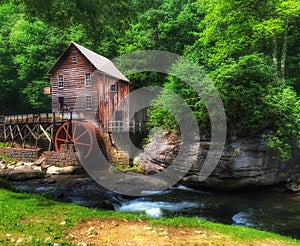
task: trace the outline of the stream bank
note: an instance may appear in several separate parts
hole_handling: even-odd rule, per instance
[[[148,195],[141,197],[131,197],[119,195],[104,188],[84,174],[78,174],[76,175],[54,175],[41,179],[13,182],[18,189],[28,192],[42,194],[48,197],[61,201],[74,203],[78,205],[94,208],[120,211],[130,213],[144,214],[149,217],[155,218],[163,216],[168,217],[176,217],[180,216],[197,218],[232,225],[239,225],[273,232],[299,239],[300,239],[300,193],[285,192],[284,186],[270,187],[248,190],[225,192],[215,192],[204,190],[192,189],[182,185],[178,185],[158,194]]]

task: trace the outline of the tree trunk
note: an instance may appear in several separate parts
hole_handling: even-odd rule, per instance
[[[273,62],[276,69],[278,72],[278,53],[277,48],[278,50],[277,41],[277,40],[275,36],[273,38]]]
[[[284,36],[282,49],[281,64],[281,74],[282,78],[285,78],[286,64],[287,50],[288,34],[288,21],[286,21],[285,25]]]

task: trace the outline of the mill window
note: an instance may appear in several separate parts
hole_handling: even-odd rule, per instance
[[[86,98],[86,108],[87,110],[91,110],[92,108],[92,97],[89,95],[87,95]]]
[[[62,89],[63,87],[64,89],[64,79],[63,75],[58,75],[58,88]]]
[[[86,73],[85,84],[86,88],[87,87],[91,86],[91,77],[90,73]]]
[[[76,63],[77,61],[77,57],[76,53],[72,53],[72,63]]]
[[[110,92],[116,92],[117,91],[117,87],[116,84],[114,84],[110,86]]]

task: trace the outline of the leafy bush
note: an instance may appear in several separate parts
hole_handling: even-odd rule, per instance
[[[223,65],[209,74],[214,82],[220,94],[224,105],[227,121],[227,132],[230,137],[234,136],[241,137],[259,133],[266,129],[271,131],[268,140],[269,146],[277,150],[282,159],[290,156],[293,146],[300,146],[300,140],[299,136],[300,128],[300,100],[295,91],[279,78],[275,68],[272,67],[267,59],[261,54],[254,54],[241,57],[238,61]],[[174,116],[180,115],[179,119],[189,117],[184,107],[179,107],[174,94],[170,94],[167,90],[171,90],[185,100],[186,104],[191,108],[198,121],[202,131],[210,128],[210,121],[205,106],[209,102],[210,98],[211,89],[208,82],[207,84],[202,74],[198,74],[199,78],[190,78],[190,74],[194,74],[186,67],[179,63],[175,69],[175,74],[191,79],[193,85],[201,89],[205,99],[205,103],[194,90],[183,81],[173,76],[169,76],[164,86],[167,89],[161,93],[153,103],[153,107],[149,110],[150,126],[159,126],[166,129],[173,130],[178,130],[178,123]]]
[[[277,149],[279,153],[282,158],[288,158],[291,154],[293,147],[300,148],[300,99],[297,95],[295,91],[290,87],[285,87],[283,88],[272,88],[272,93],[266,97],[266,103],[270,109],[273,121],[273,125],[271,135],[268,140],[268,145],[273,148]]]
[[[219,91],[223,101],[227,118],[228,130],[230,135],[244,136],[261,130],[270,125],[270,108],[268,104],[266,104],[266,97],[272,93],[271,88],[281,87],[281,82],[278,78],[275,70],[271,67],[261,54],[253,54],[247,56],[241,57],[239,61],[224,65],[213,72],[211,74]]]

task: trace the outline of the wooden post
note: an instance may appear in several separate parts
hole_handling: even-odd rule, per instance
[[[50,151],[52,147],[52,145],[54,141],[54,133],[56,118],[55,118],[56,116],[54,112],[52,114],[52,126],[50,131],[51,131],[50,135],[51,141],[49,144],[49,146],[48,150]]]

